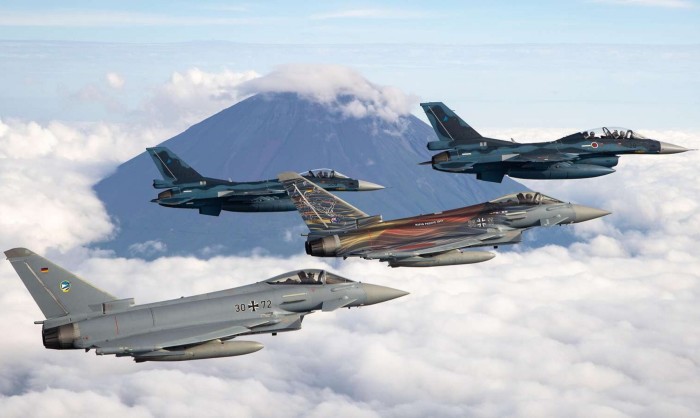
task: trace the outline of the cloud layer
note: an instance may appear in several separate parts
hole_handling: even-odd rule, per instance
[[[144,147],[158,142],[163,132],[152,128],[99,123],[69,125],[61,122],[40,123],[0,119],[0,193],[8,197],[0,202],[0,243],[6,248],[22,245],[29,245],[42,252],[51,247],[66,250],[106,237],[114,231],[114,226],[109,219],[103,206],[92,191],[92,186],[120,163],[141,152]]]
[[[224,70],[218,73],[210,73],[194,67],[186,71],[173,73],[169,81],[156,89],[153,94],[145,103],[144,109],[151,121],[155,120],[164,124],[175,122],[183,129],[243,99],[245,97],[239,93],[238,89],[242,83],[259,78],[258,74],[253,71],[248,71],[239,73],[228,70]]]
[[[407,290],[410,296],[364,308],[309,315],[301,331],[249,337],[266,345],[265,349],[249,356],[179,363],[143,364],[91,353],[45,350],[40,343],[40,327],[31,323],[42,316],[8,262],[0,262],[0,280],[6,284],[0,297],[7,338],[0,347],[0,409],[6,417],[34,415],[38,404],[44,416],[177,416],[184,415],[392,417],[438,416],[693,416],[700,407],[700,265],[697,249],[700,244],[700,183],[696,182],[700,152],[672,155],[623,157],[617,173],[600,178],[567,182],[528,182],[529,187],[563,199],[611,210],[614,214],[573,228],[580,240],[569,248],[518,246],[483,264],[425,269],[389,269],[383,264],[364,260],[330,261],[299,255],[285,260],[253,254],[247,257],[174,257],[152,260],[110,258],[81,250],[81,246],[115,230],[90,186],[116,165],[161,139],[161,130],[102,124],[77,125],[2,120],[0,128],[0,191],[5,198],[0,208],[2,250],[22,245],[43,253],[50,249],[56,261],[111,293],[143,303],[239,286],[297,268],[325,267],[350,278]],[[237,75],[216,79],[191,73],[157,90],[173,104],[218,103],[215,92],[228,95],[226,85],[239,85]],[[331,71],[329,84],[299,85],[298,92],[335,105],[345,76],[351,85],[352,74]],[[698,132],[642,132],[646,135],[691,148],[700,148]],[[379,87],[357,83],[367,102],[393,106]],[[550,139],[558,135],[558,130],[496,131],[491,134]]]

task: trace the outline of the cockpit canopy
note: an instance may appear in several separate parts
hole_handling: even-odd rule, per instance
[[[335,170],[327,168],[322,168],[318,169],[313,169],[303,173],[300,172],[301,176],[313,178],[336,178],[347,179],[348,177],[341,173]]]
[[[525,191],[526,192],[514,193],[490,201],[490,203],[507,204],[511,204],[516,205],[520,204],[535,205],[542,205],[564,203],[561,201],[540,193],[539,192]]]
[[[629,129],[618,127],[602,127],[600,128],[585,130],[580,133],[587,139],[602,139],[600,138],[609,139],[648,139],[645,137]]]
[[[266,281],[266,283],[273,285],[297,285],[301,284],[306,285],[336,284],[353,282],[353,281],[335,274],[319,269],[307,269],[289,272],[276,276]]]

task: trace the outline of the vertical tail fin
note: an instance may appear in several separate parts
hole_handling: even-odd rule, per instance
[[[89,306],[110,301],[117,300],[114,296],[91,285],[77,276],[46,259],[25,248],[15,248],[4,252],[6,256],[11,263],[46,318],[53,318],[75,313],[85,313],[93,311]]]
[[[441,141],[455,141],[478,142],[483,137],[469,125],[465,122],[456,114],[441,102],[430,102],[420,104],[427,116],[434,130]]]
[[[161,174],[163,179],[173,184],[177,184],[197,182],[205,178],[186,163],[170,150],[166,147],[154,147],[152,148],[147,148],[147,150]]]
[[[370,216],[296,173],[286,172],[277,176],[297,209],[310,230],[315,231],[346,229],[357,225],[356,220]]]

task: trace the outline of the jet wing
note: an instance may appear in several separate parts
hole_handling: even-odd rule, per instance
[[[522,230],[508,230],[502,231],[496,230],[490,231],[486,229],[473,229],[473,231],[481,231],[472,236],[447,239],[439,239],[424,243],[420,248],[415,248],[415,244],[398,246],[369,251],[363,254],[352,254],[371,259],[395,259],[419,256],[427,256],[439,254],[454,250],[472,247],[493,245],[511,242],[519,242]]]
[[[265,188],[265,189],[236,190],[231,190],[224,193],[220,193],[218,197],[244,197],[248,198],[251,196],[258,196],[281,195],[286,195],[286,191],[282,188],[276,189],[270,189]]]
[[[472,170],[477,173],[477,178],[481,180],[496,182],[501,182],[503,178],[507,173],[508,169],[514,167],[521,167],[529,164],[547,166],[561,162],[571,161],[577,159],[579,155],[572,153],[562,153],[555,150],[539,149],[524,153],[502,154],[475,154],[469,153],[461,154],[461,158],[455,161],[441,164],[440,170],[444,171],[461,172],[465,170]]]
[[[145,352],[172,347],[186,346],[198,344],[217,339],[227,339],[242,334],[248,333],[253,328],[277,322],[276,318],[257,318],[257,319],[230,321],[199,325],[195,325],[172,329],[161,330],[123,338],[117,338],[101,344],[96,344],[104,353],[118,352]]]
[[[154,202],[158,203],[162,205],[170,205],[174,206],[186,203],[195,200],[191,197],[170,197],[172,198],[158,199],[153,199],[152,202]]]
[[[542,149],[531,151],[531,152],[515,154],[503,155],[503,161],[517,163],[525,163],[529,162],[540,163],[551,163],[571,161],[577,158],[577,154],[566,153],[562,153],[550,150]]]

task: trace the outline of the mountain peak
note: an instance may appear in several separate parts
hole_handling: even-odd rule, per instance
[[[393,120],[368,115],[363,117],[348,116],[337,108],[295,92],[268,92],[250,97],[189,128],[184,132],[160,144],[171,149],[201,174],[210,177],[246,181],[269,179],[284,171],[302,172],[312,168],[329,167],[348,175],[384,185],[388,189],[372,192],[342,193],[342,198],[367,213],[383,215],[387,219],[440,211],[484,201],[524,188],[508,178],[501,184],[478,182],[472,177],[439,172],[417,164],[429,158],[425,144],[434,137],[433,129],[411,114],[402,115]],[[160,175],[145,152],[118,167],[116,173],[97,184],[96,191],[120,229],[115,239],[98,246],[114,250],[118,255],[152,257],[167,254],[198,254],[202,256],[248,252],[257,247],[279,254],[287,255],[302,252],[304,225],[296,212],[268,213],[223,213],[218,217],[201,216],[194,210],[165,208],[149,202],[156,194],[150,181]],[[335,103],[352,102],[354,96],[348,93],[337,97]]]
[[[291,64],[278,67],[267,75],[247,81],[238,87],[239,92],[246,94],[275,93],[294,93],[301,97],[313,102],[321,103],[345,116],[354,118],[375,117],[391,122],[397,121],[400,117],[409,115],[419,101],[416,96],[407,94],[395,87],[378,85],[370,82],[358,72],[348,67],[336,65],[298,64]]]

